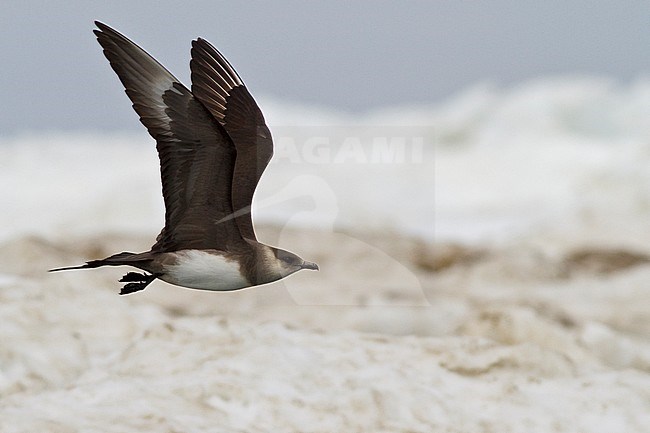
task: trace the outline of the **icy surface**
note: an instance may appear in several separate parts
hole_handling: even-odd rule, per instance
[[[480,85],[439,106],[392,109],[351,119],[343,114],[262,101],[277,144],[276,158],[264,175],[255,203],[260,239],[319,263],[321,272],[302,272],[280,283],[232,293],[189,291],[155,281],[145,292],[120,298],[118,280],[126,268],[47,274],[44,269],[80,263],[119,251],[148,249],[163,222],[156,151],[146,135],[48,134],[0,139],[0,395],[0,432],[240,432],[263,431],[304,432],[650,432],[650,84],[645,80],[624,86],[595,78],[539,80],[506,90]]]

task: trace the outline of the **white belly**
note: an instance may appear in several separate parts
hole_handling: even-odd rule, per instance
[[[240,274],[239,261],[229,260],[223,256],[198,250],[183,250],[177,252],[177,264],[165,266],[165,273],[160,278],[169,283],[185,287],[204,290],[223,291],[233,290],[250,286],[250,282]]]

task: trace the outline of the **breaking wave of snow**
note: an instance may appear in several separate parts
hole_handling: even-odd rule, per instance
[[[320,265],[321,273],[300,273],[276,284],[232,293],[211,293],[180,289],[157,281],[140,294],[118,297],[120,269],[47,274],[45,269],[79,263],[123,250],[147,250],[163,223],[156,149],[146,134],[45,133],[0,138],[0,196],[3,200],[0,227],[0,432],[67,431],[137,432],[146,431],[229,432],[239,431],[508,432],[644,432],[650,424],[650,163],[650,82],[641,80],[625,86],[603,79],[578,77],[539,80],[504,89],[481,84],[437,106],[392,108],[359,116],[260,100],[276,140],[276,156],[261,181],[254,207],[261,240],[295,251]]]

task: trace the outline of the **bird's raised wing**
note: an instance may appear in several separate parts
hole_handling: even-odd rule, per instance
[[[236,156],[236,151],[229,136],[224,129],[186,87],[151,56],[123,35],[102,23],[96,22],[98,29],[95,33],[105,55],[124,86],[125,90],[142,122],[156,142],[160,159],[163,195],[166,209],[165,226],[151,250],[156,251],[169,251],[190,248],[209,248],[224,249],[233,247],[244,242],[235,221],[227,219],[233,213],[231,187]]]
[[[270,131],[266,125],[262,112],[234,69],[220,52],[208,42],[200,38],[192,42],[190,69],[191,67],[192,93],[221,124],[232,140],[236,149],[236,158],[232,182],[232,206],[235,212],[233,216],[243,237],[249,239],[256,240],[252,219],[251,210],[252,199],[259,180],[273,154],[273,144]]]

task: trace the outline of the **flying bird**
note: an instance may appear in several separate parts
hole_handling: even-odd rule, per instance
[[[218,291],[227,291],[274,282],[302,269],[319,270],[318,266],[290,252],[258,242],[252,221],[251,204],[258,181],[273,155],[273,140],[260,109],[235,70],[218,50],[201,37],[192,42],[190,67],[192,84],[190,90],[149,54],[133,42],[106,24],[95,22],[97,28],[94,32],[105,56],[122,83],[140,120],[157,143],[165,208],[165,225],[149,251],[140,253],[122,252],[100,260],[91,260],[80,266],[57,268],[50,271],[129,265],[145,272],[129,272],[118,281],[125,283],[119,294],[128,294],[143,290],[156,279],[188,288]]]

